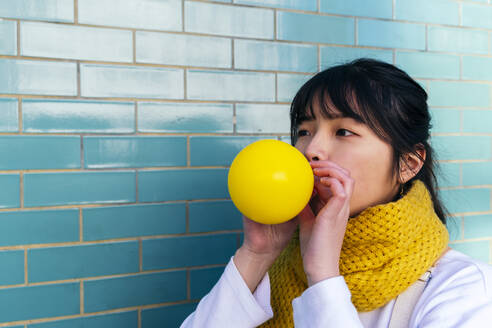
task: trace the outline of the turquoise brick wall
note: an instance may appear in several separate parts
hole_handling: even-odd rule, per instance
[[[433,122],[432,143],[438,151],[442,196],[452,215],[449,220],[452,247],[492,264],[492,0],[181,0],[18,0],[0,2],[0,185],[0,327],[46,328],[97,327],[146,328],[177,327],[215,282],[241,241],[241,217],[230,201],[226,184],[228,168],[235,155],[248,144],[264,137],[289,141],[289,104],[298,87],[316,71],[359,57],[377,58],[403,68],[427,89]]]

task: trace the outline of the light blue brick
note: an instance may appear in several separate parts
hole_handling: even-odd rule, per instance
[[[54,95],[61,95],[74,96],[77,92],[77,69],[75,63],[61,62],[46,62],[31,60],[0,59],[0,71],[2,78],[0,81],[0,93],[19,94]]]
[[[289,136],[282,136],[278,139],[281,141],[285,142],[289,144],[291,144],[291,137]]]
[[[429,81],[429,95],[428,104],[431,106],[464,107],[491,107],[490,92],[490,87],[488,84],[461,82],[435,81]]]
[[[0,153],[9,154],[9,156],[0,157],[0,169],[7,170],[32,169],[80,168],[80,137],[76,136],[0,136]]]
[[[320,0],[320,11],[325,13],[355,16],[359,16],[383,18],[392,18],[392,0],[367,1],[363,0],[348,0],[342,1],[324,0]]]
[[[17,25],[15,21],[9,21],[0,19],[0,54],[9,55],[17,55]]]
[[[270,7],[281,8],[294,9],[306,11],[317,11],[317,0],[304,0],[300,1],[296,0],[234,0],[234,3],[239,4],[243,4],[248,5]]]
[[[463,79],[477,80],[490,81],[492,80],[492,58],[480,57],[464,56],[462,60],[463,60],[462,65],[462,69]],[[492,19],[492,10],[491,12],[491,21]]]
[[[141,321],[142,325],[141,328],[145,328],[166,327],[163,325],[167,325],[170,327],[179,327],[190,313],[191,314],[195,309],[198,303],[187,303],[185,304],[171,305],[157,308],[143,309],[141,313]]]
[[[80,283],[66,283],[60,284],[35,286],[19,287],[3,289],[0,295],[0,307],[2,311],[0,318],[0,323],[34,319],[73,315],[80,313]]]
[[[440,191],[443,202],[447,209],[452,213],[472,212],[485,211],[490,211],[490,188],[475,188],[473,189],[462,189],[442,190]]]
[[[28,20],[42,20],[64,22],[74,22],[74,2],[71,0],[45,0],[41,1],[37,0],[17,0],[15,1],[0,1],[0,17],[18,18]]]
[[[0,132],[18,132],[19,128],[18,127],[19,123],[18,122],[18,100],[15,98],[0,98],[0,115],[2,116],[2,120],[0,120]]]
[[[183,70],[179,69],[148,67],[134,67],[81,64],[81,90],[82,96],[91,97],[115,97],[158,98],[181,99],[184,97],[184,79]]]
[[[312,45],[294,44],[278,43],[261,41],[245,40],[234,40],[234,50],[235,54],[234,61],[235,68],[240,69],[263,70],[289,71],[308,72],[317,72],[318,60],[317,47]]]
[[[189,99],[214,100],[258,101],[273,102],[275,99],[275,75],[271,73],[243,72],[229,71],[217,71],[187,70],[187,95]]]
[[[396,54],[396,65],[400,67],[412,77],[446,79],[460,79],[460,60],[459,56],[429,53],[419,52],[402,52],[398,51]]]
[[[192,133],[233,133],[233,108],[231,104],[195,103],[161,103],[143,102],[138,104],[138,131],[143,132]]]
[[[162,0],[158,1],[152,0],[126,0],[123,5],[119,0],[78,0],[78,22],[83,24],[115,26],[143,29],[168,30],[173,31],[181,31],[182,27],[182,2],[179,0]]]
[[[487,263],[490,261],[489,253],[490,251],[490,241],[479,241],[477,242],[469,242],[454,244],[449,245],[454,249],[470,256],[473,258],[480,260]]]
[[[458,28],[446,28],[444,27],[428,26],[428,50],[433,51],[437,51],[466,53],[487,54],[488,52],[488,33],[485,31],[480,31]]]
[[[432,136],[431,142],[437,154],[436,155],[437,159],[442,160],[448,160],[491,159],[491,138],[487,136]]]
[[[393,64],[393,52],[389,50],[370,49],[364,48],[340,47],[321,47],[321,56],[320,61],[322,70],[333,66],[346,63],[359,58],[371,58],[387,62]]]
[[[87,168],[116,168],[166,166],[186,166],[187,153],[187,144],[186,137],[173,137],[142,136],[136,137],[119,136],[103,137],[89,136],[83,138],[84,148],[84,166]]]
[[[236,155],[246,146],[256,141],[263,139],[268,139],[268,137],[230,136],[190,136],[190,158],[192,166],[230,166]]]
[[[27,325],[28,328],[106,328],[110,327],[127,328],[138,328],[138,311],[131,311],[129,312],[122,312],[107,314],[96,315],[70,319],[59,320]]]
[[[439,187],[452,187],[461,185],[460,180],[460,163],[439,163],[439,169],[437,178]]]
[[[397,22],[361,19],[358,22],[358,45],[367,46],[373,46],[391,48],[399,48],[425,50],[425,26],[423,25]]]
[[[238,230],[242,229],[242,216],[231,201],[210,201],[206,202],[193,202],[189,203],[189,231],[190,233],[226,230]]]
[[[139,272],[139,248],[138,241],[132,241],[130,242],[109,243],[90,245],[74,245],[68,246],[32,249],[28,250],[28,272],[29,282],[34,282],[53,281],[98,276]]]
[[[187,169],[185,170],[144,171],[140,171],[138,175],[138,198],[140,202],[150,202],[180,200],[207,199],[228,198],[229,196],[227,189],[227,179],[228,169]]]
[[[449,237],[450,241],[461,240],[462,238],[462,217],[460,216],[458,217],[447,217],[446,220],[446,225],[449,235]]]
[[[200,299],[208,293],[218,281],[224,271],[224,267],[212,268],[208,268],[202,269],[190,270],[190,299]]]
[[[93,60],[98,61],[129,62],[133,61],[132,38],[132,32],[129,31],[67,25],[48,23],[26,22],[22,22],[20,30],[21,32],[20,38],[21,42],[20,47],[22,56]]]
[[[274,21],[273,10],[267,9],[234,6],[217,4],[197,2],[185,1],[185,32],[191,32],[213,34],[241,37],[267,39],[273,39]]]
[[[446,0],[399,0],[395,2],[395,18],[399,20],[417,21],[431,23],[453,25],[459,25],[459,3],[457,2]]]
[[[289,74],[278,74],[277,77],[278,99],[279,102],[291,102],[295,95],[302,85],[306,82],[312,77],[311,75]]]
[[[464,216],[464,238],[477,238],[490,237],[492,234],[492,215],[486,214],[487,215],[482,215]]]
[[[232,64],[232,44],[230,39],[226,38],[161,33],[136,31],[136,61],[143,63],[152,63],[170,65],[196,66],[209,67],[230,68]]]
[[[109,239],[171,234],[186,233],[186,207],[184,203],[178,204],[154,204],[121,206],[109,206],[83,209],[83,240],[88,241]]]
[[[142,256],[143,270],[152,270],[173,268],[189,266],[194,266],[218,264],[226,264],[237,248],[237,238],[235,233],[227,234],[216,234],[204,236],[189,236],[171,237],[159,239],[142,240]]]
[[[15,208],[20,207],[20,174],[0,174],[0,184],[2,187],[0,191],[0,208]]]
[[[463,185],[467,186],[474,185],[483,185],[492,184],[492,162],[477,162],[475,163],[462,163],[463,175]]]
[[[347,18],[297,13],[281,11],[277,13],[277,37],[279,40],[302,41],[306,42],[327,43],[353,45],[355,40],[354,18]]]
[[[492,133],[492,125],[489,123],[492,122],[492,111],[488,110],[463,110],[463,132],[472,133]]]
[[[128,102],[107,102],[75,100],[65,100],[27,99],[23,99],[22,104],[22,113],[23,131],[29,133],[82,133],[86,132],[99,133],[131,133],[135,132],[135,104]]]
[[[86,313],[104,311],[114,309],[146,305],[168,302],[172,302],[181,301],[186,299],[186,271],[173,271],[166,272],[143,274],[114,278],[110,278],[88,281],[84,282],[84,309]]]
[[[236,104],[236,129],[238,133],[290,133],[290,127],[289,106],[285,105],[249,104]]]
[[[463,26],[469,26],[479,28],[492,29],[492,6],[488,5],[484,5],[467,3],[463,3],[462,8]]]
[[[105,171],[103,172],[74,172],[52,173],[26,173],[24,176],[24,204],[26,207],[76,204],[105,203],[123,203],[136,201],[136,180],[134,171],[121,171],[115,172]]]
[[[461,121],[460,116],[461,111],[456,109],[432,108],[430,108],[429,111],[431,115],[431,126],[432,124],[431,133],[456,133],[460,132],[460,123]]]
[[[6,251],[0,251],[0,263],[2,263],[2,270],[0,270],[0,285],[8,285],[23,284],[25,280],[24,279],[24,250],[11,250]]]
[[[0,213],[0,246],[9,246],[35,244],[52,243],[74,242],[79,240],[79,213],[78,209],[69,209],[65,210],[29,211],[4,212]]]

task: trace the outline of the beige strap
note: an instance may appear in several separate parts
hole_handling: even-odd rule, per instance
[[[413,284],[406,290],[396,298],[388,328],[408,328],[409,323],[411,316],[416,304],[420,297],[428,281],[432,276],[432,271],[435,267],[431,267]]]

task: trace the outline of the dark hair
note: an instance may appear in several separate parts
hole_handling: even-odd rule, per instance
[[[430,134],[431,120],[427,104],[427,92],[404,71],[388,63],[373,59],[361,58],[348,63],[332,67],[318,73],[309,80],[299,89],[292,102],[290,111],[291,127],[291,143],[295,145],[298,135],[298,128],[302,121],[314,117],[313,101],[319,104],[322,115],[327,118],[333,118],[339,115],[352,118],[367,125],[384,141],[392,146],[394,155],[393,160],[393,169],[396,175],[400,170],[400,159],[406,165],[405,159],[402,155],[412,153],[422,159],[416,151],[420,148],[425,148],[426,156],[423,166],[416,176],[407,182],[403,187],[405,192],[413,180],[418,179],[423,181],[430,193],[436,213],[442,222],[446,224],[446,217],[448,213],[438,197],[433,150],[428,142]],[[329,106],[332,104],[339,113]]]

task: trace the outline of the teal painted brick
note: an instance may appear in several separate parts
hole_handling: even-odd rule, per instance
[[[192,32],[225,35],[229,36],[270,39],[273,38],[274,21],[273,10],[247,7],[242,7],[208,3],[185,1],[185,32]]]
[[[132,311],[130,312],[122,312],[111,314],[107,314],[88,316],[78,318],[59,320],[27,325],[28,328],[106,328],[110,327],[127,328],[138,328],[138,311]]]
[[[242,229],[242,216],[231,201],[211,201],[207,202],[193,202],[189,203],[189,232],[191,233],[227,230],[238,230]]]
[[[234,61],[235,68],[240,69],[265,70],[287,71],[310,72],[316,72],[318,65],[318,54],[317,47],[313,45],[279,43],[263,41],[245,40],[234,40],[234,50],[235,54]]]
[[[190,270],[190,299],[200,299],[208,293],[213,287],[217,282],[224,271],[224,267],[220,267],[216,268],[208,268],[202,269]]]
[[[74,2],[70,0],[44,0],[41,2],[37,0],[17,0],[15,1],[2,1],[0,4],[0,17],[18,18],[28,20],[43,20],[65,22],[74,22]]]
[[[0,270],[0,285],[7,285],[24,284],[24,250],[14,250],[12,251],[0,251],[0,263],[2,263],[2,270]]]
[[[129,102],[102,102],[98,101],[64,100],[23,99],[22,104],[22,113],[23,131],[29,133],[82,133],[86,132],[101,133],[131,133],[135,132],[135,113],[134,104]]]
[[[490,261],[489,255],[490,249],[489,250],[490,245],[490,241],[479,241],[477,242],[470,242],[455,244],[450,244],[450,248],[451,247],[456,250],[466,254],[476,259],[483,261],[487,263]]]
[[[54,95],[61,95],[74,96],[77,92],[77,72],[75,63],[59,62],[46,62],[31,60],[0,59],[0,72],[3,78],[0,81],[0,93],[19,94]]]
[[[454,109],[434,108],[430,108],[431,120],[432,127],[431,129],[432,133],[456,133],[460,132],[460,115],[461,111]]]
[[[160,273],[142,274],[123,277],[94,280],[84,282],[84,307],[85,313],[97,312],[114,309],[146,305],[168,302],[182,301],[186,299],[186,271],[173,271]]]
[[[136,62],[175,65],[229,68],[232,66],[232,44],[230,39],[226,38],[197,36],[189,35],[148,32],[136,31]]]
[[[311,75],[289,74],[277,74],[278,102],[291,102],[293,98],[302,85],[306,82],[312,77]]]
[[[0,213],[0,246],[9,246],[35,244],[73,242],[79,241],[79,213],[78,209],[68,209],[66,210],[28,211],[6,212]]]
[[[463,169],[463,185],[467,186],[474,185],[481,185],[492,184],[492,162],[478,162],[476,163],[462,163]]]
[[[354,23],[354,18],[348,18],[325,16],[288,12],[277,12],[277,38],[280,40],[303,41],[307,42],[328,43],[353,45],[355,40]]]
[[[0,307],[2,311],[0,318],[0,323],[14,321],[26,320],[80,314],[80,283],[68,283],[61,284],[36,286],[20,287],[3,289],[0,295]]]
[[[428,103],[430,106],[467,107],[491,107],[490,92],[490,86],[486,84],[461,82],[433,81],[429,81],[429,98]]]
[[[78,22],[83,24],[115,26],[144,29],[168,30],[173,31],[181,31],[182,27],[182,6],[180,0],[163,0],[159,1],[149,0],[128,0],[124,2],[124,6],[119,0],[78,0]]]
[[[214,100],[259,101],[268,101],[273,102],[275,99],[275,75],[271,73],[243,72],[229,71],[217,71],[187,70],[187,95],[189,99]]]
[[[0,184],[2,187],[0,191],[0,208],[13,208],[20,207],[20,174],[0,174]]]
[[[338,47],[320,47],[321,55],[320,61],[322,70],[333,66],[346,63],[359,58],[371,58],[376,59],[387,62],[393,64],[393,52],[390,50],[368,49],[364,48]]]
[[[289,106],[283,105],[249,104],[236,104],[236,129],[238,133],[290,133],[290,123],[289,112],[290,110]]]
[[[462,66],[463,74],[463,79],[477,80],[490,81],[492,80],[492,58],[483,57],[479,57],[463,56],[463,68]],[[492,19],[492,10],[491,12],[491,21]]]
[[[239,4],[270,7],[281,8],[294,9],[308,11],[317,11],[317,0],[305,0],[301,1],[293,0],[234,0],[234,3]]]
[[[135,137],[118,136],[104,137],[94,137],[90,136],[83,139],[84,145],[84,164],[86,168],[116,168],[139,167],[162,166],[186,166],[186,160],[187,156],[186,151],[187,144],[186,137],[176,137],[172,136],[168,137],[143,136]]]
[[[399,50],[396,54],[396,64],[411,76],[414,77],[426,78],[449,79],[460,79],[460,60],[459,56],[429,53],[419,52],[400,52]]]
[[[132,38],[132,31],[116,30],[104,28],[98,28],[56,24],[50,23],[26,22],[22,22],[20,30],[20,43],[21,55],[26,56],[94,60],[98,61],[131,62],[133,59]]]
[[[194,133],[233,133],[233,108],[231,104],[192,103],[159,103],[143,102],[138,104],[138,131],[143,132],[154,132],[183,133],[187,132]]]
[[[0,158],[0,169],[7,170],[32,169],[80,168],[80,137],[76,136],[2,136],[0,139],[0,153],[9,154],[9,156]]]
[[[462,222],[462,218],[461,216],[459,217],[447,217],[446,220],[446,225],[449,235],[450,242],[451,241],[453,241],[462,239],[462,225],[461,227]]]
[[[83,240],[88,241],[121,238],[125,238],[156,235],[186,233],[186,206],[183,202],[179,204],[152,204],[142,205],[114,206],[83,209]]]
[[[425,26],[416,24],[405,23],[386,21],[360,19],[358,22],[358,45],[367,46],[373,46],[391,48],[399,48],[425,50]]]
[[[440,160],[457,160],[480,159],[491,159],[491,150],[492,146],[490,137],[486,136],[432,136],[431,141],[432,145],[437,153],[437,158]]]
[[[32,249],[28,250],[28,272],[29,282],[41,282],[90,277],[138,272],[139,270],[139,248],[138,241],[133,241],[129,242],[109,243],[90,245],[75,245],[58,247],[42,248]]]
[[[483,5],[467,3],[463,3],[462,7],[463,25],[466,26],[476,27],[479,28],[492,29],[492,6],[488,5]]]
[[[135,172],[131,171],[125,171],[111,172],[106,171],[102,172],[74,172],[52,173],[26,173],[24,176],[24,203],[25,207],[77,204],[102,203],[115,203],[136,202],[136,185]]]
[[[117,97],[158,98],[181,99],[184,97],[184,83],[183,70],[151,67],[138,67],[116,66],[81,64],[81,90],[82,96],[91,97]]]
[[[488,214],[486,215],[482,215],[464,216],[464,238],[478,238],[489,237],[492,233],[492,215]]]
[[[190,160],[192,166],[229,166],[235,157],[243,148],[252,143],[261,139],[267,139],[269,138],[234,136],[192,136],[190,139]]]
[[[142,324],[141,328],[169,327],[170,328],[179,327],[186,317],[194,311],[198,303],[188,303],[186,304],[172,305],[163,307],[147,309],[143,309],[141,313],[141,320]]]
[[[0,132],[18,132],[18,124],[19,126],[18,119],[18,100],[15,98],[0,98],[0,115],[2,116],[2,120],[0,120]]]
[[[227,189],[227,179],[228,169],[187,169],[185,170],[144,171],[140,171],[138,177],[138,201],[145,202],[202,199],[225,198],[229,197]]]
[[[478,31],[459,28],[450,28],[430,26],[428,28],[428,50],[433,51],[439,51],[465,53],[488,54],[488,34],[484,31]]]
[[[431,23],[453,25],[459,25],[459,3],[457,2],[446,0],[434,0],[430,1],[426,0],[397,0],[395,3],[395,18],[399,20],[417,21]]]
[[[383,18],[392,18],[392,0],[382,0],[370,2],[363,0],[350,0],[340,1],[324,0],[320,0],[320,11],[331,14],[337,14],[355,16],[361,16]]]
[[[461,185],[460,180],[460,163],[444,163],[440,162],[438,166],[439,166],[439,170],[437,178],[439,187],[446,187],[459,186]]]
[[[237,248],[237,236],[234,232],[230,234],[218,234],[203,236],[189,236],[171,237],[159,239],[142,240],[142,256],[143,270],[152,270],[191,266],[195,266],[227,263]]]
[[[492,133],[492,127],[490,123],[492,120],[492,111],[486,110],[464,110],[463,113],[463,132],[474,133]]]
[[[443,190],[440,191],[443,201],[448,210],[452,213],[486,211],[490,210],[490,188],[476,188],[474,189],[465,189]]]
[[[17,55],[17,25],[15,21],[7,21],[0,18],[0,54],[9,55]]]

